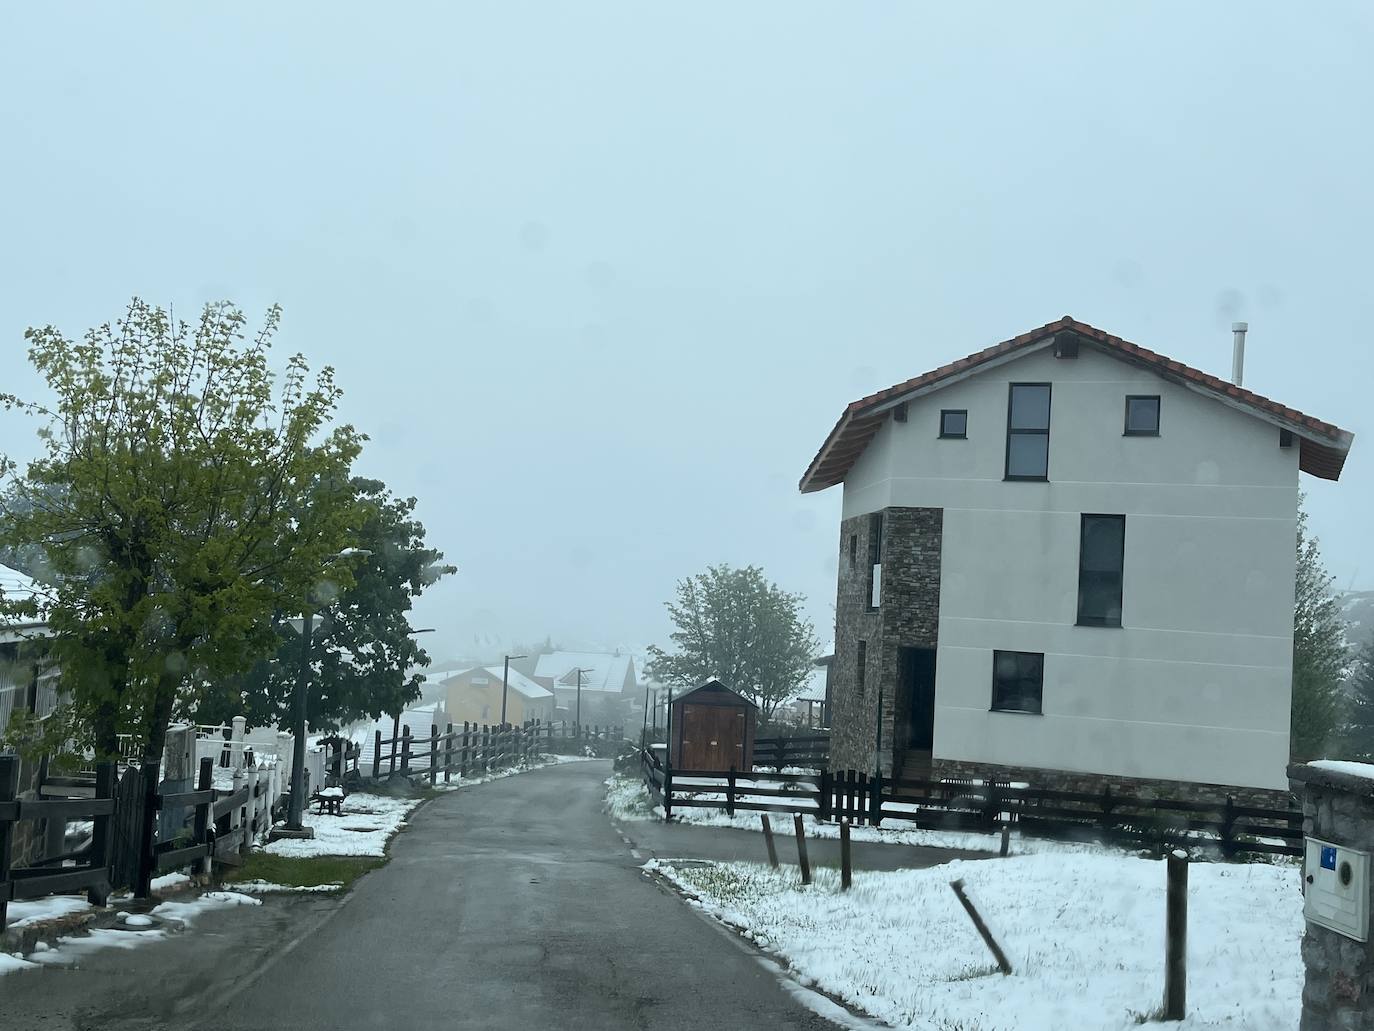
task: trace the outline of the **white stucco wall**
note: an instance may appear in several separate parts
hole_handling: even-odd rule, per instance
[[[909,402],[907,423],[888,421],[845,479],[844,518],[893,505],[944,508],[935,735],[935,757],[1269,788],[1284,788],[1288,747],[1298,448],[1281,449],[1273,425],[1085,347],[1078,359],[1055,359],[1048,350],[1034,353]],[[1080,521],[1082,513],[1126,514],[1122,628],[1075,627]],[[1053,382],[1048,482],[1003,482],[1009,382]],[[1044,652],[1043,715],[990,712],[993,649]],[[1125,437],[1122,432],[1126,394],[1161,395],[1160,437]],[[968,440],[938,439],[940,409],[968,409]]]

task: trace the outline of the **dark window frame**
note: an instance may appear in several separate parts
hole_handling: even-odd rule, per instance
[[[1124,409],[1123,436],[1147,436],[1156,437],[1160,435],[1160,428],[1162,409],[1161,395],[1126,395]],[[1130,409],[1132,401],[1155,401],[1155,424],[1153,430],[1142,430],[1132,429],[1130,425]]]
[[[857,565],[857,556],[858,534],[851,534],[849,538],[849,563],[851,568]]]
[[[1052,424],[1053,401],[1052,394],[1052,382],[1016,382],[1008,384],[1007,427],[1004,466],[1004,481],[1048,482],[1049,450],[1050,429]],[[1014,429],[1012,425],[1013,399],[1017,387],[1045,387],[1049,393],[1048,402],[1047,425],[1044,430],[1034,429]],[[1041,475],[1012,474],[1010,467],[1011,440],[1014,435],[1044,436],[1045,440],[1045,473]]]
[[[992,697],[989,711],[1025,715],[1043,715],[1044,669],[1044,653],[1028,652],[1006,649],[995,649],[993,653],[992,668]],[[1039,659],[1037,691],[1038,695],[1038,707],[1034,709],[1022,708],[1015,708],[999,703],[998,657],[1004,655],[1033,656]],[[1017,699],[1024,699],[1026,695],[1018,695]]]
[[[1107,513],[1083,513],[1080,518],[1080,548],[1078,570],[1078,595],[1076,625],[1087,627],[1121,628],[1124,603],[1124,567],[1126,518],[1125,514]],[[1084,569],[1084,552],[1089,520],[1118,520],[1121,526],[1121,555],[1117,573],[1116,614],[1115,622],[1110,616],[1084,615],[1084,573],[1101,575],[1102,571],[1089,571]]]
[[[964,409],[955,409],[945,410],[940,411],[940,426],[939,439],[967,439],[968,411]],[[964,431],[960,433],[946,432],[946,417],[951,415],[962,415],[964,419]]]

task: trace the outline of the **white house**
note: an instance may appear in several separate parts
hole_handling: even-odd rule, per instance
[[[555,693],[558,719],[577,720],[578,697],[580,692],[581,722],[585,724],[624,725],[633,712],[638,693],[638,682],[633,657],[626,653],[603,653],[559,651],[538,656],[533,676],[535,682]],[[578,669],[583,671],[579,679]]]
[[[804,493],[843,484],[832,723],[832,765],[891,773],[1012,776],[1050,787],[1206,793],[1198,785],[1270,791],[1287,788],[1298,472],[1337,480],[1353,437],[1338,428],[1067,317],[849,405],[800,481]]]

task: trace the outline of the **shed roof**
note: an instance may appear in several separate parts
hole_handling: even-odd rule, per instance
[[[819,491],[841,482],[893,409],[904,400],[925,394],[978,371],[983,366],[1053,342],[1060,334],[1069,334],[1081,343],[1123,361],[1149,369],[1161,377],[1210,396],[1296,434],[1300,445],[1299,468],[1322,479],[1337,480],[1354,437],[1348,431],[1130,342],[1067,316],[951,363],[850,403],[841,415],[800,481],[801,492]]]
[[[725,686],[719,679],[711,678],[703,683],[675,698],[674,705],[690,699],[703,692],[728,694],[750,707],[757,708],[756,704],[744,695]]]

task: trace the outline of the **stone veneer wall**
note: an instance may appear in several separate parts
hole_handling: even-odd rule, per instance
[[[881,754],[876,757],[879,769],[886,775],[892,774],[896,728],[905,721],[904,700],[896,697],[899,651],[902,646],[935,648],[937,642],[943,509],[893,508],[884,509],[880,608],[869,608],[871,513],[853,517],[841,523],[836,615],[836,649],[831,671],[831,767],[837,769],[874,770],[876,746],[881,735]],[[866,642],[865,684],[858,685],[858,642]],[[855,560],[850,559],[850,537],[856,538]]]
[[[1302,954],[1306,970],[1300,1031],[1327,1031],[1331,1029],[1374,1029],[1374,943],[1360,942],[1323,927],[1308,923],[1302,942]],[[1301,792],[1305,835],[1362,851],[1374,851],[1374,780],[1302,765],[1289,766],[1290,782]]]
[[[1145,798],[1159,797],[1168,799],[1222,804],[1230,796],[1236,805],[1263,808],[1288,808],[1295,804],[1293,792],[1248,787],[1131,777],[1030,767],[1020,767],[936,758],[933,763],[934,778],[963,777],[978,779],[1005,779],[1043,789],[1097,794],[1109,787],[1113,794]]]

